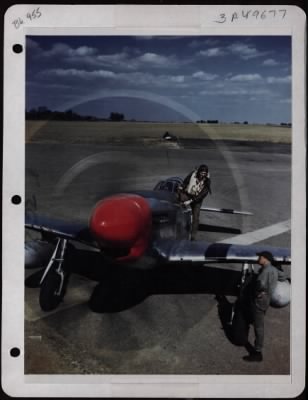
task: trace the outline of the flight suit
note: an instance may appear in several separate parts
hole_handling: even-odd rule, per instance
[[[192,209],[192,218],[191,239],[194,240],[198,231],[200,212],[201,207],[203,199],[211,192],[211,180],[208,178],[199,181],[196,178],[197,171],[193,171],[184,179],[183,186],[183,190],[179,194],[179,198],[181,202],[185,201],[190,200],[192,201],[190,205]]]

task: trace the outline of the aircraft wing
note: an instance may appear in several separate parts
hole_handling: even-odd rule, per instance
[[[53,237],[57,237],[81,242],[88,245],[97,247],[96,243],[89,229],[87,224],[66,221],[64,220],[51,218],[34,214],[32,215],[26,215],[25,220],[25,228],[41,232],[43,236]]]
[[[252,263],[256,263],[258,259],[257,252],[266,251],[270,251],[273,255],[276,261],[285,264],[291,264],[291,256],[290,249],[260,245],[241,245],[222,243],[209,243],[200,241],[178,240],[180,241],[173,240],[159,239],[154,243],[153,250],[156,255],[164,261],[171,263],[176,262],[207,263],[242,263],[247,262]]]

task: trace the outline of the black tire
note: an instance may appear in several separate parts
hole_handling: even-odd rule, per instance
[[[25,280],[25,286],[28,288],[39,288],[40,286],[40,282],[44,272],[44,269],[41,269],[28,276]]]
[[[106,296],[106,293],[102,284],[100,282],[94,289],[92,293],[88,304],[91,311],[98,313],[102,313],[106,311],[105,306],[106,306],[104,296]],[[108,298],[108,294],[107,292],[107,296]]]
[[[231,328],[232,336],[233,343],[237,345],[241,346],[245,345],[248,341],[249,325],[245,317],[243,310],[238,306],[236,306]]]
[[[67,281],[67,276],[66,278],[60,294],[55,294],[58,290],[60,285],[61,279],[60,275],[52,268],[51,268],[44,280],[41,286],[40,292],[39,299],[40,306],[43,311],[51,311],[58,307],[62,300],[65,294]]]

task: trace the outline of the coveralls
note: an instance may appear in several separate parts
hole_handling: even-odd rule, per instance
[[[284,280],[283,272],[280,271],[269,262],[265,265],[260,269],[260,270],[256,279],[255,291],[253,305],[253,323],[255,335],[255,351],[261,352],[263,347],[264,339],[264,320],[265,314],[270,304],[271,296],[277,284],[278,280]]]

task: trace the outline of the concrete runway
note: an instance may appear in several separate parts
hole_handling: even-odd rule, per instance
[[[64,303],[52,313],[43,313],[38,306],[39,288],[25,288],[25,374],[186,374],[209,375],[213,374],[252,375],[273,374],[282,375],[290,373],[290,307],[279,309],[270,308],[266,317],[266,336],[263,362],[248,364],[241,358],[248,353],[245,348],[233,345],[224,331],[220,313],[221,307],[213,294],[207,294],[202,288],[202,270],[184,268],[155,272],[146,270],[135,274],[123,270],[119,277],[114,274],[106,300],[106,313],[98,314],[90,311],[87,302],[96,283],[78,275],[72,277]],[[167,144],[155,147],[100,146],[94,145],[26,144],[26,205],[27,211],[86,222],[96,201],[110,192],[134,189],[151,189],[161,177],[184,176],[194,167],[203,162],[209,164],[213,193],[204,203],[208,206],[240,209],[253,212],[254,216],[242,216],[209,213],[202,217],[201,224],[219,227],[225,226],[240,229],[244,234],[278,224],[276,236],[267,237],[268,230],[260,231],[251,242],[290,247],[290,232],[286,227],[290,218],[291,174],[291,157],[289,145],[240,142],[216,143],[207,140],[202,146],[189,142],[185,148]],[[199,239],[209,241],[232,240],[236,233],[199,231]],[[131,291],[139,294],[131,302]],[[28,240],[36,234],[26,232]],[[119,305],[119,298],[127,300]],[[147,292],[149,285],[155,291]],[[27,276],[35,271],[25,271]],[[241,266],[232,266],[239,270]]]

